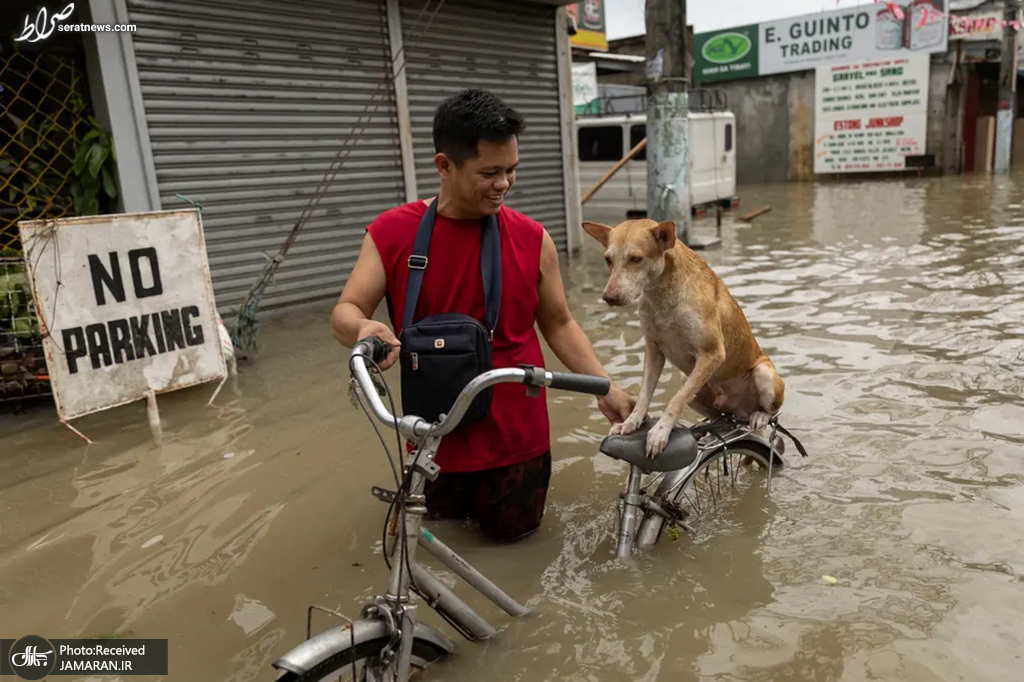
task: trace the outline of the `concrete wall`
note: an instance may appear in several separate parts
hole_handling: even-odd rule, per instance
[[[785,182],[788,178],[790,147],[789,74],[718,83],[710,86],[725,92],[729,108],[736,115],[737,184]]]
[[[147,212],[161,209],[161,205],[149,137],[144,114],[131,33],[82,33],[91,95],[98,120],[112,132],[116,152],[119,188],[118,209],[124,212]],[[129,24],[124,2],[117,0],[89,0],[88,5],[91,22],[99,24]]]
[[[788,83],[789,127],[789,160],[787,170],[787,180],[802,181],[814,179],[814,149],[815,71],[790,74]]]
[[[928,105],[928,118],[926,142],[926,153],[934,154],[936,167],[947,173],[958,173],[958,154],[960,135],[960,108],[959,87],[951,87],[953,79],[953,67],[952,60],[944,54],[932,58],[930,71]]]

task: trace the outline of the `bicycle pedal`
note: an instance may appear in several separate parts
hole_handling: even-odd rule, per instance
[[[397,497],[397,493],[393,491],[381,488],[377,486],[373,486],[371,489],[371,494],[379,500],[389,504],[393,502]]]

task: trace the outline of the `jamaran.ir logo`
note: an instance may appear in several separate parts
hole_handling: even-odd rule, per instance
[[[735,32],[725,32],[713,36],[704,43],[702,50],[703,57],[709,62],[717,64],[727,64],[739,60],[748,54],[752,47],[752,41],[746,34]]]
[[[22,34],[15,41],[27,41],[31,43],[46,39],[56,30],[57,23],[66,19],[71,15],[75,7],[74,3],[69,3],[61,12],[50,16],[45,6],[39,9],[34,22],[30,22],[31,15],[26,15]]]
[[[15,674],[25,680],[41,680],[52,672],[55,666],[56,658],[54,647],[47,639],[38,636],[30,635],[17,640],[13,645],[10,651],[10,663]]]

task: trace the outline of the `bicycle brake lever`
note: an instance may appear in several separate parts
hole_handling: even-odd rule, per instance
[[[360,400],[357,392],[358,388],[358,382],[354,377],[349,380],[349,386],[347,391],[350,402],[354,408],[361,408]],[[382,378],[376,374],[371,374],[371,380],[378,394],[382,399],[387,397],[386,387],[383,383]]]
[[[381,374],[373,373],[371,375],[371,379],[376,389],[378,394],[383,400],[387,395],[387,389]]]

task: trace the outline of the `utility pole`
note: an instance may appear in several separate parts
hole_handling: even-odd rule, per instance
[[[1013,139],[1013,130],[1016,82],[1016,55],[1017,49],[1016,40],[1019,24],[1019,10],[1021,6],[1021,0],[1004,0],[1004,33],[1001,58],[999,86],[999,95],[996,125],[996,136],[994,172],[998,174],[1005,174],[1009,172]]]
[[[688,98],[685,0],[646,0],[647,116],[647,216],[659,222],[675,221],[677,238],[689,245],[690,205],[688,155],[689,145]]]

